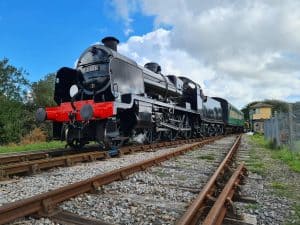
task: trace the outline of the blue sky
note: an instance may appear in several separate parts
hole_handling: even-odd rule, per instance
[[[29,74],[28,78],[32,81],[36,81],[40,79],[48,73],[57,71],[60,67],[64,66],[73,67],[75,61],[83,50],[90,45],[100,40],[107,35],[113,35],[122,41],[126,41],[128,37],[123,32],[125,24],[120,17],[116,14],[111,1],[107,0],[102,1],[94,0],[85,1],[81,0],[72,0],[67,1],[55,0],[48,1],[44,0],[39,1],[29,0],[0,0],[0,59],[7,57],[12,65],[24,68]],[[132,27],[136,36],[152,30],[153,18],[136,13],[133,16]]]

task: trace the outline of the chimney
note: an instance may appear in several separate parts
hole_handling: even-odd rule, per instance
[[[119,40],[114,37],[106,37],[102,39],[102,43],[107,47],[113,49],[111,50],[117,51],[117,45],[119,44]]]

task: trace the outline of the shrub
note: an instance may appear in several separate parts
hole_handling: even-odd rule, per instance
[[[20,144],[23,145],[35,143],[40,142],[45,142],[47,138],[47,137],[46,133],[39,128],[36,128],[33,130],[28,134],[21,138],[21,140]]]

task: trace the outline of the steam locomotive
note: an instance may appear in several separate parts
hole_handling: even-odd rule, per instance
[[[68,145],[74,148],[80,148],[91,141],[95,141],[105,148],[122,145],[126,142],[132,142],[149,143],[160,140],[173,140],[177,138],[186,138],[219,135],[228,132],[243,131],[243,114],[224,99],[216,97],[212,98],[205,95],[200,85],[186,77],[178,77],[174,75],[163,75],[159,64],[151,62],[141,66],[131,59],[121,54],[117,50],[118,40],[113,37],[107,37],[102,40],[103,45],[95,44],[86,49],[79,58],[75,69],[64,67],[58,70],[55,82],[54,99],[57,104],[56,107],[39,108],[36,113],[36,120],[41,121],[49,120],[53,122],[53,136],[58,139],[66,141]]]

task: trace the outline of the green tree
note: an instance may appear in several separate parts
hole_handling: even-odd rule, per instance
[[[37,82],[34,82],[32,85],[32,93],[33,103],[38,107],[52,106],[56,105],[54,99],[53,101],[54,89],[55,73],[51,73],[47,75],[42,79]]]
[[[29,81],[24,77],[28,74],[21,68],[19,69],[9,64],[9,60],[7,58],[3,58],[5,59],[0,60],[0,95],[4,95],[5,96],[10,100],[15,100],[19,101],[24,100],[24,99],[26,95],[26,90],[29,86]]]
[[[287,113],[289,109],[288,103],[284,101],[278,100],[274,100],[267,99],[263,101],[264,103],[272,105],[272,114],[274,115],[275,112],[281,113],[279,112]]]
[[[17,142],[19,141],[21,137],[23,132],[24,132],[23,127],[25,121],[24,118],[24,105],[21,101],[12,100],[3,95],[0,98],[1,105],[0,110],[0,144],[3,144],[13,142]]]
[[[249,115],[250,107],[254,105],[259,102],[265,103],[271,105],[272,105],[272,114],[274,115],[275,112],[284,112],[284,113],[288,112],[288,103],[284,101],[279,100],[268,99],[261,101],[254,101],[250,103],[249,103],[240,110],[244,113],[244,116],[245,120],[249,120]]]
[[[0,61],[0,119],[0,144],[11,142],[18,142],[21,136],[26,132],[23,125],[24,125],[26,117],[24,117],[24,102],[26,99],[26,91],[29,87],[29,82],[26,78],[27,73],[23,69],[19,69],[9,64],[9,59],[5,58]]]
[[[250,107],[255,104],[259,102],[258,101],[254,101],[254,102],[249,103],[240,110],[244,113],[244,118],[245,120],[249,120],[249,115]]]
[[[56,104],[54,100],[54,91],[55,73],[50,73],[42,78],[42,79],[38,81],[33,83],[31,87],[32,103],[30,106],[28,103],[27,107],[32,113],[27,115],[28,117],[28,121],[32,121],[32,124],[31,122],[24,124],[29,128],[34,124],[39,127],[44,131],[47,133],[47,137],[51,139],[52,135],[52,123],[50,122],[36,123],[34,117],[31,118],[29,117],[35,115],[35,113],[38,107],[44,107],[55,106]]]

